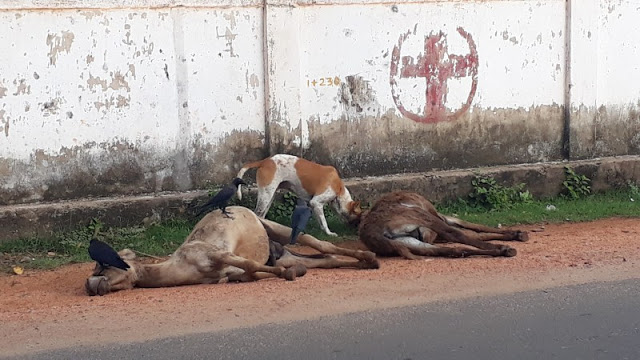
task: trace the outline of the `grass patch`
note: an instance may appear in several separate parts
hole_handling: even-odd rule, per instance
[[[102,224],[93,220],[86,228],[60,234],[47,238],[36,237],[0,243],[0,272],[6,273],[11,271],[11,266],[18,265],[28,269],[44,269],[53,268],[64,264],[90,261],[87,250],[92,235],[98,226],[102,238],[118,250],[128,248],[155,256],[167,256],[180,246],[195,224],[193,221],[173,220],[146,228],[141,227],[119,228],[102,228]],[[466,220],[491,226],[525,224],[573,222],[587,221],[611,217],[640,217],[640,188],[631,186],[623,190],[594,194],[574,199],[564,196],[552,199],[527,201],[506,207],[489,210],[484,206],[474,205],[461,200],[436,207],[443,213],[459,217]],[[351,239],[357,239],[357,230],[347,225],[331,208],[327,207],[324,212],[330,229],[340,234],[339,238],[327,236],[321,229],[313,216],[307,227],[307,232],[320,239],[331,241]],[[285,197],[284,202],[274,202],[267,218],[289,226],[295,197]],[[240,204],[251,208],[256,205],[249,199]],[[553,205],[554,210],[547,210],[547,205]]]
[[[88,252],[88,245],[96,226],[101,227],[100,223],[95,220],[86,228],[59,234],[47,238],[35,237],[0,243],[0,272],[9,272],[14,265],[29,269],[45,269],[57,267],[65,264],[91,261]],[[153,225],[149,228],[137,227],[100,229],[100,237],[118,250],[128,248],[151,255],[160,256],[165,256],[171,253],[180,246],[193,227],[194,223],[188,221],[172,220],[159,225]]]
[[[588,221],[611,217],[640,217],[640,205],[636,202],[640,201],[640,195],[631,190],[620,190],[603,193],[599,193],[575,199],[561,196],[553,199],[534,200],[524,203],[513,204],[509,209],[496,209],[488,211],[484,208],[470,206],[462,201],[453,202],[443,206],[438,206],[439,211],[445,214],[459,217],[465,220],[492,226],[500,224],[507,226],[521,224],[576,222]]]

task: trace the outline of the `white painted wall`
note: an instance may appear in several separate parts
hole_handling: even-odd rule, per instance
[[[195,144],[210,149],[205,158],[213,162],[215,149],[231,132],[254,131],[268,136],[265,125],[285,127],[291,134],[286,145],[309,147],[309,118],[326,125],[345,115],[359,117],[401,116],[393,92],[409,112],[424,113],[426,85],[425,78],[397,78],[394,89],[392,67],[395,47],[400,58],[425,56],[424,39],[442,32],[450,55],[470,54],[469,43],[461,36],[459,28],[470,35],[477,50],[477,85],[469,113],[509,109],[532,111],[541,106],[562,106],[565,101],[565,75],[571,80],[570,102],[573,110],[582,107],[594,110],[600,105],[629,108],[638,104],[640,88],[640,41],[633,36],[640,12],[635,0],[571,0],[570,40],[567,36],[567,7],[564,0],[438,1],[381,3],[364,0],[269,0],[265,2],[256,0],[56,0],[0,0],[0,124],[0,187],[6,191],[45,188],[52,179],[61,180],[70,170],[48,168],[41,160],[72,155],[76,150],[91,155],[75,161],[99,172],[108,148],[126,143],[146,156],[139,159],[147,177],[160,179],[152,190],[163,190],[161,177],[174,176],[180,190],[193,188],[191,157]],[[340,85],[349,76],[360,76],[369,85],[376,100],[359,114],[352,114],[340,104]],[[474,77],[449,78],[445,106],[454,112],[467,101]],[[608,120],[582,114],[576,124],[589,127],[591,122]],[[213,171],[233,172],[230,164],[215,164]],[[4,170],[12,162],[21,164],[20,173]],[[569,70],[565,64],[568,41],[571,55]]]
[[[300,87],[303,120],[316,115],[324,123],[340,117],[344,109],[336,105],[337,90],[335,86],[308,86],[306,81],[326,77],[343,79],[349,75],[359,75],[368,80],[379,102],[379,108],[369,110],[370,114],[397,108],[391,95],[390,72],[392,53],[402,34],[412,32],[402,46],[401,56],[417,56],[424,52],[424,37],[441,31],[445,34],[450,54],[466,55],[470,52],[469,45],[457,31],[459,26],[471,35],[476,45],[479,59],[478,86],[473,105],[482,108],[528,108],[532,106],[563,103],[564,49],[564,1],[547,1],[437,2],[371,6],[367,5],[306,7],[299,11],[301,27],[299,41],[304,50],[301,55]],[[421,112],[425,102],[426,81],[422,78],[399,80],[398,87],[403,103],[414,112]],[[446,106],[457,110],[467,99],[471,85],[471,76],[450,80]]]
[[[580,158],[586,158],[596,156],[636,154],[640,151],[640,78],[640,65],[637,60],[640,56],[640,41],[634,35],[636,25],[640,19],[640,6],[636,1],[616,0],[593,0],[579,1],[573,0],[572,4],[571,71],[571,107],[573,114],[571,123],[573,156]]]
[[[635,28],[640,20],[640,4],[636,1],[605,0],[600,2],[598,21],[598,67],[597,100],[599,104],[610,104],[614,105],[625,104],[637,104],[640,97],[640,42],[635,34]]]
[[[8,169],[0,178],[0,188],[45,191],[51,181],[61,181],[72,172],[81,169],[93,174],[100,173],[113,164],[105,160],[110,150],[119,146],[132,147],[135,159],[147,178],[156,178],[157,184],[150,190],[161,190],[164,178],[173,174],[177,188],[185,190],[194,187],[188,173],[194,143],[214,145],[231,132],[250,129],[264,134],[264,83],[262,10],[249,3],[244,7],[232,8],[210,2],[206,8],[167,8],[156,2],[157,8],[144,8],[149,2],[127,2],[141,6],[129,8],[124,2],[71,1],[40,3],[48,9],[25,10],[20,7],[40,7],[38,2],[2,1],[0,16],[0,116],[0,156]],[[107,9],[90,9],[101,4]],[[186,153],[181,160],[176,154]],[[74,158],[62,161],[61,156]],[[36,193],[31,200],[39,200]]]

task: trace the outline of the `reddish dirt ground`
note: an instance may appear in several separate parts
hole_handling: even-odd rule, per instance
[[[357,311],[428,303],[433,301],[476,296],[493,295],[596,281],[608,281],[640,277],[640,219],[608,219],[587,223],[546,225],[543,231],[530,233],[529,243],[511,243],[519,252],[514,258],[433,259],[410,261],[397,258],[381,259],[381,270],[328,270],[312,269],[303,277],[293,282],[271,279],[253,283],[190,286],[171,288],[130,290],[99,297],[87,297],[84,292],[84,282],[93,268],[93,264],[76,264],[49,271],[32,271],[19,276],[0,276],[0,347],[4,356],[78,345],[144,341],[152,338],[183,335],[189,333],[224,330],[268,323],[280,323]],[[541,226],[525,226],[523,230],[540,230]],[[344,243],[343,246],[359,247],[359,243]]]

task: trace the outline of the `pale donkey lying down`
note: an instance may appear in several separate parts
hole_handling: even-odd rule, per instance
[[[370,250],[381,256],[392,256],[399,255],[408,259],[420,259],[424,256],[464,257],[474,255],[502,256],[511,257],[516,255],[516,249],[506,245],[499,245],[486,242],[490,240],[517,241],[528,241],[528,234],[524,231],[493,228],[464,221],[460,219],[440,214],[430,202],[419,194],[405,191],[397,191],[383,195],[368,211],[363,214],[359,227],[359,238]],[[451,247],[439,245],[437,243],[458,243],[475,247],[469,248]]]
[[[222,283],[232,281],[252,281],[274,277],[278,277],[292,280],[306,273],[306,268],[329,268],[350,267],[360,269],[379,269],[379,264],[373,252],[341,248],[307,234],[300,235],[297,242],[320,251],[322,254],[307,256],[298,254],[276,245],[282,256],[274,258],[275,266],[266,265],[270,257],[270,244],[288,244],[291,231],[289,227],[258,217],[249,209],[237,205],[228,208],[234,215],[233,219],[225,217],[220,210],[209,213],[199,221],[180,247],[176,250],[168,260],[157,264],[144,264],[138,261],[133,251],[126,249],[119,252],[120,257],[131,267],[126,271],[115,267],[103,267],[97,264],[92,275],[87,280],[85,285],[88,295],[102,295],[115,291],[137,287],[163,287],[196,284]],[[340,259],[328,254],[333,254],[351,257],[353,259]]]

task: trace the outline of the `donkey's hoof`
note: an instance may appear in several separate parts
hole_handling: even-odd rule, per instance
[[[529,237],[527,232],[521,231],[517,231],[515,236],[515,240],[518,241],[525,242],[529,240]]]
[[[369,261],[367,261],[363,260],[358,262],[357,267],[357,268],[362,269],[378,269],[380,268],[380,264],[378,260],[374,258],[373,260]]]
[[[305,265],[301,264],[296,264],[293,266],[289,268],[293,268],[296,272],[296,276],[298,277],[301,277],[305,275],[307,273],[307,269]]]
[[[368,251],[362,251],[363,256],[362,260],[369,263],[378,263],[376,258],[376,254],[374,252]],[[379,267],[379,263],[378,265],[377,269]]]
[[[503,256],[508,257],[512,257],[517,255],[517,250],[514,248],[506,247],[502,249],[501,254]]]
[[[284,271],[283,276],[286,280],[291,281],[295,280],[298,277],[304,276],[306,274],[307,270],[305,266],[300,264],[295,265],[288,268]]]

